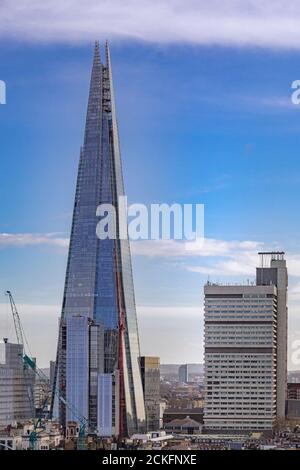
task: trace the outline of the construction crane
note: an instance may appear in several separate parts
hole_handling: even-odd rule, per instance
[[[6,291],[7,296],[8,295],[12,312],[15,329],[18,344],[24,346],[24,336],[19,316],[13,297],[10,291]]]
[[[16,334],[18,344],[23,346],[23,369],[26,376],[25,371],[32,370],[41,381],[51,388],[50,381],[43,371],[37,368],[35,360],[26,353],[25,342],[28,349],[29,348],[24,331],[17,308],[12,295],[10,291],[5,291],[9,298]],[[85,450],[85,434],[88,427],[88,420],[77,410],[75,406],[66,400],[62,395],[58,388],[55,387],[54,394],[66,407],[76,419],[79,423],[79,427],[78,450]],[[37,434],[37,429],[41,424],[41,417],[34,423],[34,427],[29,437],[30,448],[34,450],[36,448]],[[47,402],[47,399],[43,406],[42,415],[44,414]],[[34,402],[32,398],[31,402],[34,408]]]
[[[10,303],[14,324],[16,334],[17,342],[23,349],[23,369],[24,381],[26,386],[31,413],[33,417],[35,416],[34,395],[28,367],[29,367],[29,360],[27,364],[24,361],[24,357],[25,351],[24,346],[25,342],[27,343],[26,337],[22,327],[17,309],[12,295],[10,291],[6,291],[7,296],[8,295]],[[33,359],[31,360],[35,363]]]

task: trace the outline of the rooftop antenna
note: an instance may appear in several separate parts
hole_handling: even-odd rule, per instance
[[[266,268],[270,268],[271,266],[271,262],[275,260],[276,261],[280,261],[284,260],[285,251],[265,251],[263,252],[258,252],[260,259],[261,276],[261,283],[264,284],[264,269]]]

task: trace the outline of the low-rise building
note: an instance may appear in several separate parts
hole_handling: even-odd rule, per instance
[[[182,419],[174,419],[170,422],[166,423],[164,427],[166,431],[179,434],[197,434],[201,433],[202,429],[202,425],[199,422],[192,419],[188,416]]]
[[[19,435],[13,436],[8,435],[10,434],[0,434],[0,451],[3,450],[22,450],[22,436],[17,436]]]
[[[32,449],[32,445],[34,448],[34,450],[50,450],[59,448],[62,444],[64,437],[63,439],[62,429],[59,423],[50,421],[41,421],[38,425],[35,431],[35,437],[33,441],[32,437],[32,433],[34,430],[34,424],[30,423],[26,424],[23,429],[22,440],[22,449],[25,450]]]
[[[286,405],[286,416],[288,420],[296,420],[300,422],[300,399],[288,399]]]
[[[164,411],[163,420],[163,424],[165,425],[175,419],[183,419],[187,417],[188,416],[202,425],[203,423],[203,409],[204,408],[201,407],[197,408],[193,408],[177,409],[169,408]]]

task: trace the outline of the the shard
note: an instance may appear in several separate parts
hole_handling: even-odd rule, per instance
[[[76,410],[87,419],[90,431],[103,435],[125,436],[144,429],[145,411],[140,369],[140,350],[132,274],[130,248],[128,238],[119,239],[119,217],[116,218],[116,239],[99,239],[96,234],[96,228],[99,221],[96,211],[99,204],[112,204],[119,215],[119,197],[124,195],[124,190],[110,56],[108,44],[105,48],[105,62],[101,61],[99,43],[95,44],[83,146],[81,148],[68,258],[57,352],[55,390],[64,398],[56,404],[61,422],[65,427],[69,421],[76,421]]]

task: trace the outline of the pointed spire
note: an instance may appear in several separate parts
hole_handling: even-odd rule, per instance
[[[99,42],[95,41],[93,62],[90,83],[86,122],[85,132],[84,149],[87,141],[88,133],[91,131],[95,132],[99,132],[100,126],[101,107],[102,97],[102,66],[100,56],[100,49]]]
[[[99,65],[101,63],[100,52],[100,48],[99,41],[95,41],[94,54],[93,65]]]
[[[106,65],[110,70],[110,53],[108,41],[107,39],[105,42],[105,51],[106,61]]]

